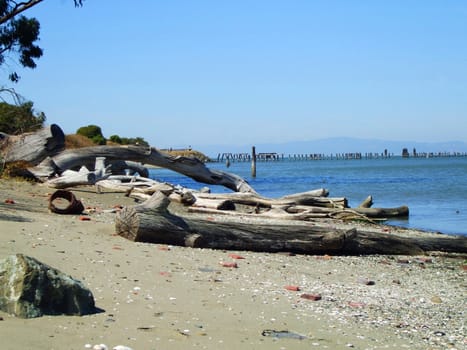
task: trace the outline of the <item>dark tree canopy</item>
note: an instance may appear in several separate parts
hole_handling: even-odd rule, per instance
[[[36,114],[33,108],[33,102],[26,102],[18,106],[9,104],[5,102],[0,102],[0,132],[2,132],[10,135],[14,135],[37,130],[43,127],[46,118],[45,114],[41,112]]]
[[[41,48],[35,44],[39,40],[40,28],[40,24],[38,20],[34,18],[28,18],[21,13],[40,3],[45,0],[32,0],[19,2],[10,0],[0,0],[0,66],[6,64],[7,57],[18,60],[22,67],[34,69],[36,66],[36,60],[42,56],[43,52]],[[19,75],[13,70],[9,75],[9,79],[15,83],[19,80]],[[74,0],[74,6],[82,6],[83,0]]]

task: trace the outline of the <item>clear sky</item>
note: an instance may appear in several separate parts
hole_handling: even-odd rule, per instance
[[[467,1],[435,0],[368,1],[298,0],[133,0],[86,0],[83,8],[75,9],[71,0],[46,0],[25,14],[37,17],[41,24],[40,46],[45,50],[35,70],[19,70],[22,79],[15,88],[46,114],[48,123],[57,123],[67,133],[74,133],[79,127],[94,124],[101,126],[105,136],[143,137],[155,147],[179,147],[218,144],[252,145],[257,143],[308,140],[344,136],[387,140],[442,141],[467,141]]]

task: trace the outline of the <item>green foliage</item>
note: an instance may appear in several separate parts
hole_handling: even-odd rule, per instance
[[[36,115],[33,106],[33,102],[29,101],[19,105],[12,105],[5,102],[0,102],[0,131],[12,135],[38,130],[43,127],[46,118],[45,114],[41,112]]]
[[[106,145],[106,140],[102,133],[101,128],[95,125],[89,125],[84,127],[79,128],[76,133],[80,135],[84,136],[92,140],[95,144],[102,145]],[[122,137],[118,135],[112,135],[109,137],[109,141],[122,145],[134,145],[145,146],[149,147],[149,143],[141,137],[132,138]]]
[[[118,144],[122,144],[122,138],[121,140],[120,136],[116,135],[111,135],[109,138],[109,140],[113,142]]]
[[[97,135],[91,138],[91,139],[95,144],[100,145],[105,145],[106,143],[106,139],[101,135]]]
[[[126,145],[132,145],[145,146],[149,147],[149,143],[146,141],[141,137],[132,138],[122,137],[121,139],[121,143],[119,144]]]
[[[106,140],[103,135],[100,127],[96,125],[90,125],[82,127],[81,127],[77,130],[76,134],[84,136],[90,139],[96,144],[100,145],[104,145],[106,144]]]

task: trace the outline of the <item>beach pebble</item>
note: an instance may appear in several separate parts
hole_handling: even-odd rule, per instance
[[[300,297],[307,300],[318,301],[322,299],[322,298],[321,294],[311,294],[305,293],[300,296]]]
[[[295,285],[287,285],[284,287],[286,290],[293,291],[300,291],[300,287]]]
[[[242,256],[237,254],[229,254],[229,257],[233,259],[246,259]]]
[[[221,266],[229,268],[238,268],[238,267],[237,263],[233,262],[220,262]]]
[[[359,278],[358,281],[358,283],[366,285],[375,285],[375,281],[365,278]]]
[[[104,344],[97,344],[95,345],[94,345],[92,349],[95,350],[108,350],[108,347]]]
[[[8,197],[5,201],[5,204],[15,204],[15,201],[13,199],[9,198]]]
[[[114,350],[133,350],[133,349],[127,346],[122,345],[118,345],[112,348]]]

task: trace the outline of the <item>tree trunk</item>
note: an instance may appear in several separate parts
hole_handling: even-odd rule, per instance
[[[124,208],[116,217],[116,232],[123,237],[134,241],[178,245],[205,248],[275,252],[284,251],[305,254],[344,254],[348,255],[387,254],[422,254],[429,251],[439,251],[467,253],[467,237],[443,235],[382,225],[349,223],[333,219],[305,220],[286,220],[269,216],[266,219],[260,215],[231,212],[227,215],[211,209],[209,213],[197,213],[175,202],[171,202],[163,193],[155,193],[149,200],[140,205]]]
[[[64,171],[68,169],[75,169],[84,165],[90,169],[95,161],[95,157],[105,157],[108,162],[127,160],[136,161],[169,169],[190,177],[197,181],[208,184],[224,186],[236,192],[244,192],[257,193],[244,179],[236,175],[218,170],[212,170],[208,168],[199,159],[179,156],[175,157],[158,151],[154,148],[150,148],[131,146],[97,146],[70,150],[66,150],[51,159],[46,159],[34,168],[28,169],[36,178],[48,178],[55,175],[59,175]]]
[[[65,148],[65,137],[63,132],[58,125],[53,124],[48,127],[44,128],[32,133],[27,133],[19,135],[9,135],[0,133],[0,154],[2,159],[7,163],[19,161],[24,161],[36,166],[47,157],[53,157]]]

